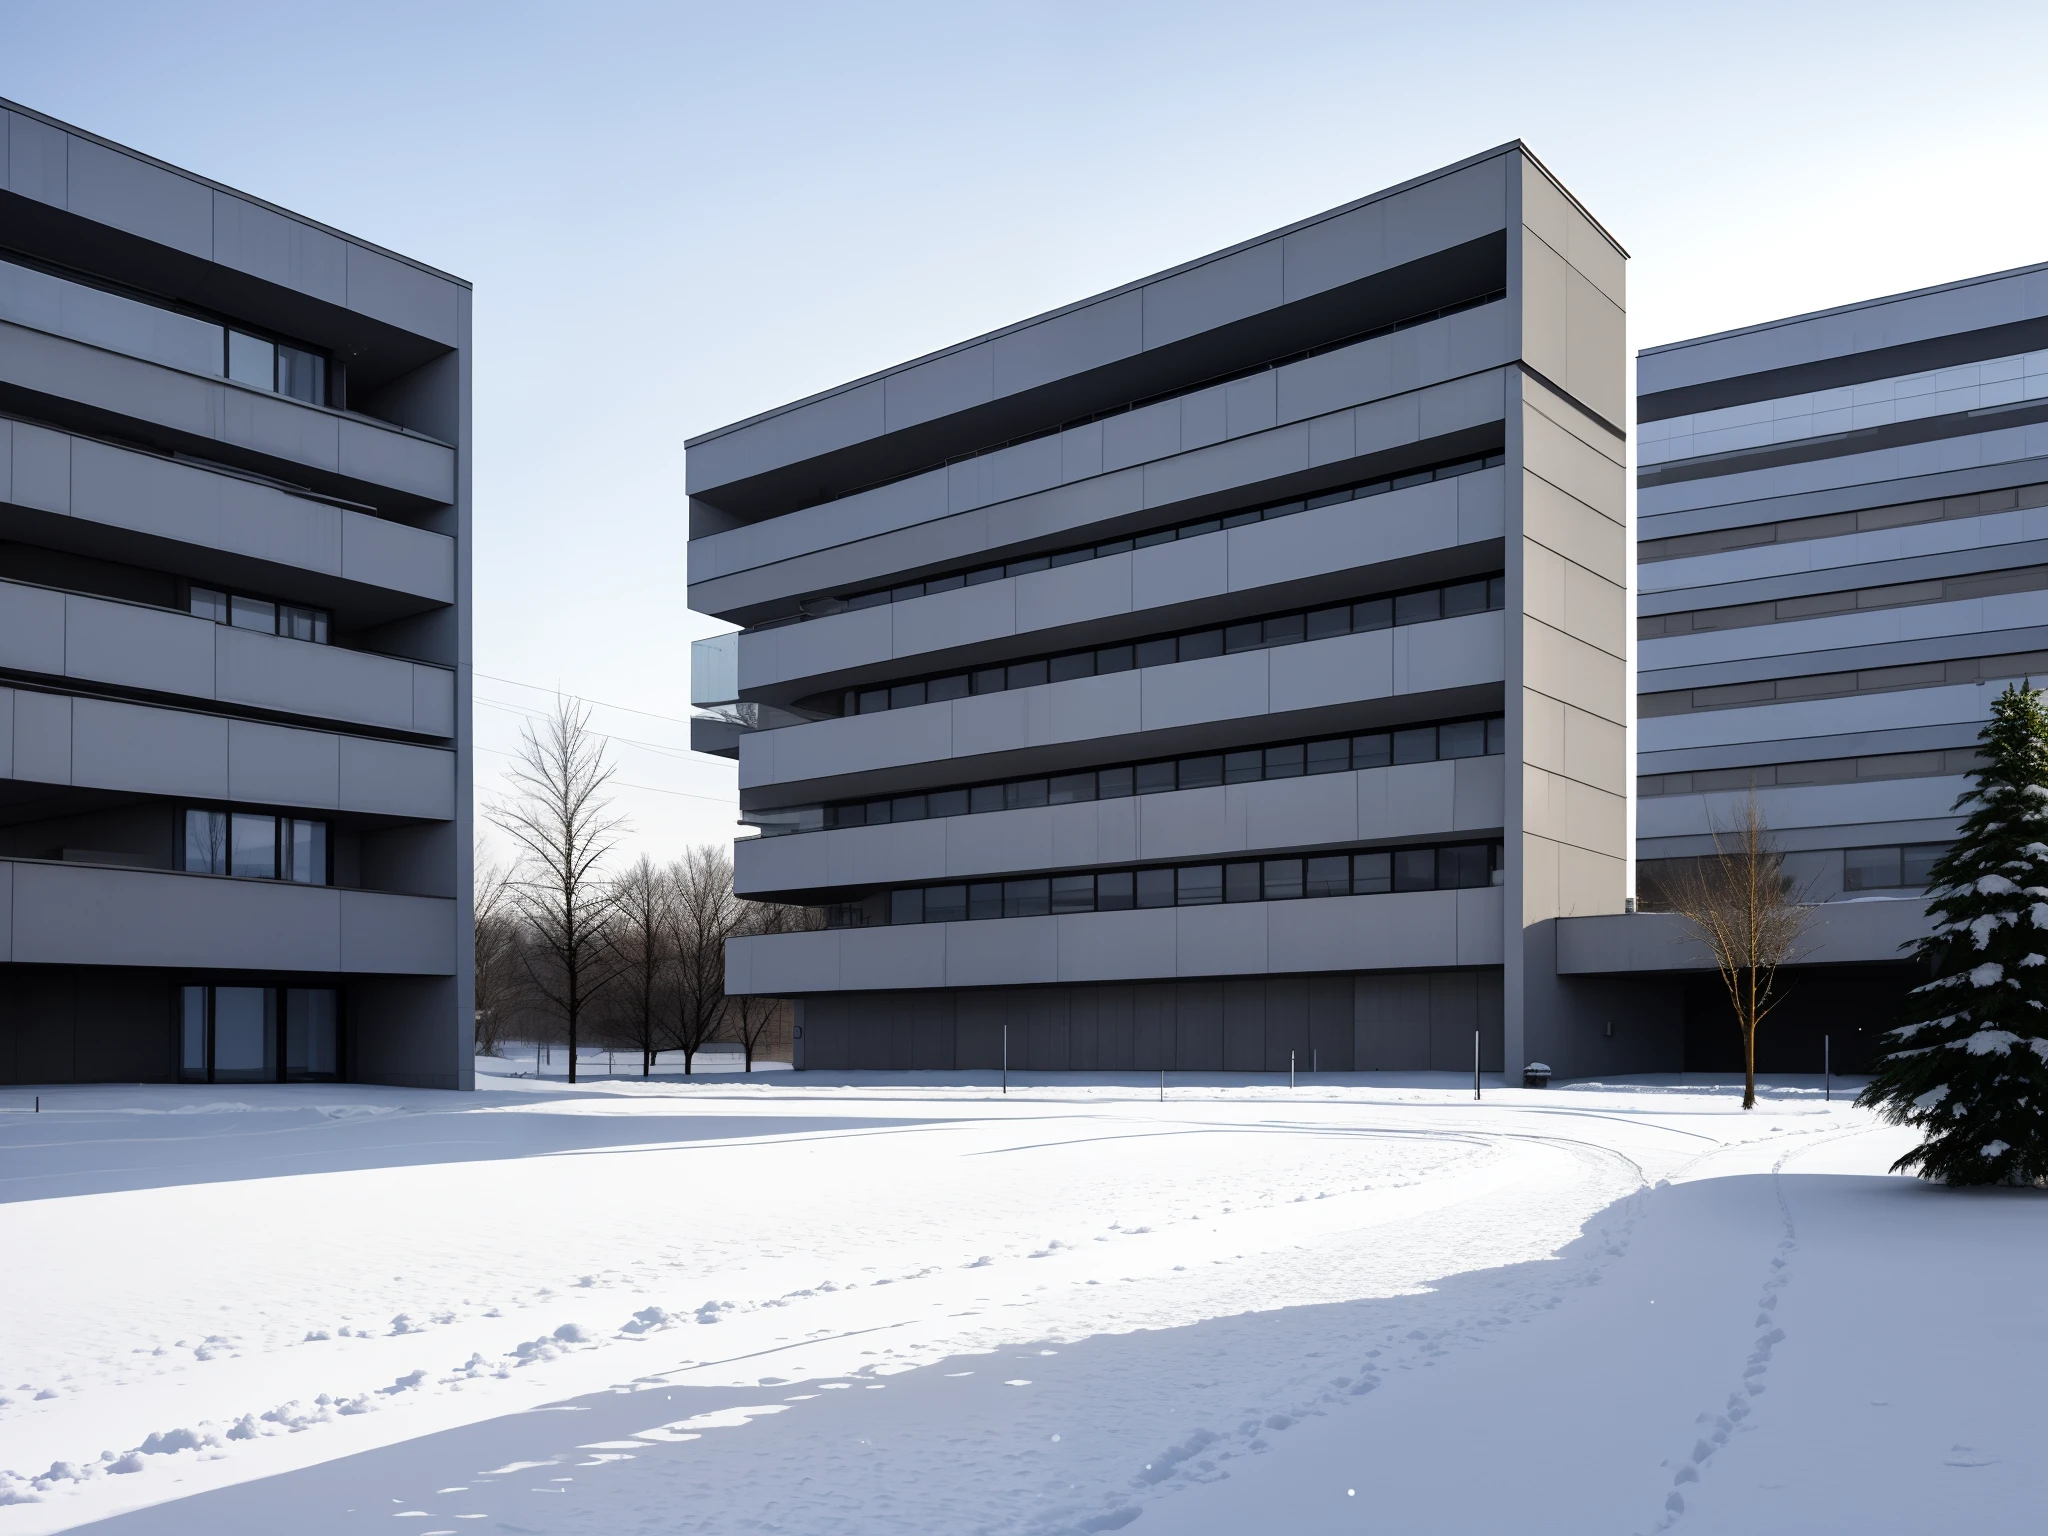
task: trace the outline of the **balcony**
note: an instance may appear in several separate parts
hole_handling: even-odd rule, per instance
[[[1375,895],[753,936],[727,941],[727,990],[736,995],[798,995],[815,992],[971,987],[1495,965],[1503,963],[1502,889],[1495,888]]]
[[[448,899],[176,873],[21,860],[0,860],[0,962],[354,974],[453,975],[456,968],[458,904]]]

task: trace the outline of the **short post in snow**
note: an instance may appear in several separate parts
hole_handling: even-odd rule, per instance
[[[1480,1058],[1480,1031],[1475,1028],[1474,1039],[1474,1097],[1477,1102],[1481,1097]]]
[[[1296,1078],[1296,1052],[1290,1049],[1290,1089],[1295,1088]]]
[[[1160,1071],[1159,1100],[1163,1104],[1165,1080],[1165,1069],[1162,1064]]]
[[[1008,1026],[1006,1022],[1002,1027],[1002,1092],[1005,1096],[1007,1092],[1007,1054]]]
[[[1831,1102],[1831,1037],[1824,1034],[1824,1096],[1826,1101]]]

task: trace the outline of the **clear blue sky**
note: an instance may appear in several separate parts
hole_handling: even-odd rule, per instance
[[[0,94],[461,274],[477,284],[477,651],[480,700],[531,705],[555,686],[664,717],[687,714],[687,639],[718,628],[685,610],[682,440],[691,434],[1203,253],[1517,136],[1527,141],[1629,249],[1633,343],[1644,345],[2048,258],[2048,6],[2017,4],[1600,5],[1152,4],[570,5],[0,2]],[[680,753],[680,725],[606,709],[636,838],[659,856],[730,832],[731,767]],[[509,747],[518,716],[480,703],[480,744]],[[504,759],[478,758],[483,795]]]

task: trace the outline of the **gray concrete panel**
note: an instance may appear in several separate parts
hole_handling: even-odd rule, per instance
[[[1176,935],[1174,976],[1185,977],[1264,974],[1270,968],[1269,935],[1275,916],[1269,903],[1180,908],[1174,909]]]
[[[258,453],[332,473],[340,472],[341,417],[258,388],[229,383],[220,385],[223,428],[219,435],[222,441]]]
[[[1057,926],[1061,980],[1077,982],[1113,981],[1174,976],[1179,934],[1177,909],[1150,910],[1063,916],[1052,920]]]
[[[211,621],[138,605],[67,594],[63,596],[64,676],[200,698],[213,697],[215,625]]]
[[[64,596],[60,593],[15,583],[0,582],[0,665],[14,670],[57,676],[64,671]]]
[[[338,808],[342,805],[340,763],[343,739],[330,734],[249,721],[211,722],[224,727],[226,788],[213,794],[244,803]]]
[[[345,889],[335,893],[339,898],[339,970],[365,974],[450,975],[455,971],[457,904],[448,899]]]
[[[339,418],[336,451],[339,472],[351,478],[404,491],[435,502],[445,503],[454,501],[455,453],[446,445],[393,428],[352,418]]]
[[[1128,292],[1057,314],[991,339],[993,391],[999,398],[1135,355],[1144,347],[1142,292]]]
[[[1135,674],[1140,681],[1140,729],[1157,730],[1263,713],[1269,709],[1268,658],[1282,652],[1249,652],[1146,669]],[[1284,648],[1289,652],[1307,650],[1332,642],[1316,642],[1309,645]]]
[[[1273,780],[1230,787],[1233,814],[1224,830],[1237,834],[1230,840],[1234,851],[1305,848],[1346,843],[1363,837],[1399,835],[1391,829],[1373,834],[1362,830],[1360,800],[1369,793],[1364,781],[1410,771],[1406,768],[1323,775],[1299,780]],[[1417,824],[1399,829],[1420,835],[1438,829]],[[1449,765],[1431,764],[1414,767],[1442,768]],[[1212,848],[1217,834],[1210,833]]]
[[[65,206],[73,213],[203,259],[211,259],[213,242],[211,195],[203,184],[118,150],[77,136],[69,136],[67,198]]]
[[[984,343],[926,360],[888,375],[884,382],[884,429],[893,432],[990,401],[993,391],[993,355],[991,345]]]
[[[217,696],[224,701],[298,714],[406,730],[416,729],[413,662],[207,624],[205,629],[217,631]]]
[[[340,910],[344,892],[330,888],[76,865],[16,862],[12,953],[16,963],[184,967],[331,972],[341,969]]]
[[[340,573],[349,580],[446,604],[455,601],[456,541],[444,535],[340,508]]]
[[[1506,760],[1503,755],[1459,760],[1454,765],[1452,831],[1472,831],[1493,829],[1504,826]]]
[[[412,730],[443,737],[452,737],[456,734],[455,693],[455,674],[447,668],[414,662],[412,666]]]
[[[951,986],[976,985],[1005,986],[1058,981],[1057,926],[1063,919],[1037,917],[934,925],[946,935],[946,982]]]
[[[1399,691],[1395,668],[1397,638],[1406,630],[1385,630],[1335,637],[1261,653],[1269,662],[1271,683],[1270,708],[1282,712],[1319,707],[1341,702],[1388,697]],[[1465,681],[1497,680],[1502,668],[1498,663],[1488,669],[1483,664],[1467,670]],[[1473,622],[1469,617],[1414,627],[1434,631]]]
[[[1161,550],[1147,550],[1095,559],[989,584],[1014,589],[1015,632],[1022,634],[1128,613],[1145,604],[1134,596],[1134,588],[1146,585],[1146,574],[1157,574],[1157,566],[1144,558]],[[967,588],[930,601],[943,602],[945,597],[969,597],[988,588]],[[1001,597],[994,594],[990,607],[999,610],[1004,606]],[[919,606],[915,603],[894,605],[899,608]],[[1189,546],[1205,541],[1191,540]]]
[[[8,189],[19,195],[63,209],[68,203],[68,135],[51,125],[17,113],[7,113]]]
[[[1712,970],[1712,960],[1682,919],[1669,912],[1564,918],[1556,924],[1559,974],[1590,975]],[[1815,909],[1802,960],[1817,965],[1896,961],[1903,950],[1932,930],[1923,899],[1916,896],[1828,904]]]
[[[841,950],[839,985],[851,989],[908,988],[940,988],[947,983],[947,924],[870,930],[864,936],[868,941]]]
[[[460,331],[461,285],[384,254],[350,242],[346,252],[347,306],[352,310],[450,347],[462,344]]]
[[[60,513],[70,512],[72,503],[72,466],[67,435],[23,422],[11,422],[10,426],[10,493],[7,499],[17,506]]]
[[[212,261],[345,308],[347,295],[346,244],[340,237],[233,194],[216,189],[211,192],[212,234]]]
[[[67,696],[17,690],[13,694],[13,777],[52,785],[69,783],[72,771],[72,699]]]
[[[1040,807],[915,824],[903,838],[873,837],[863,846],[855,844],[856,833],[827,834],[836,841],[834,869],[848,871],[849,882],[891,878],[904,880],[974,878],[1022,870],[1049,869],[1055,867],[1055,828],[1061,824],[1080,825],[1093,819],[1073,813],[1080,807]],[[894,876],[867,875],[869,869],[887,869],[901,858],[919,873]],[[938,829],[937,839],[914,835],[923,826]],[[892,850],[889,859],[875,856],[883,846]],[[936,859],[925,852],[936,841]],[[881,834],[892,829],[870,828],[867,832]]]
[[[1059,435],[1060,449],[1060,479],[1063,484],[1100,475],[1103,471],[1103,423],[1093,422],[1066,430]]]
[[[1139,611],[1185,603],[1222,594],[1231,589],[1231,541],[1225,536],[1208,536],[1177,541],[1133,552],[1130,556],[1132,607]]]
[[[181,711],[146,708],[90,698],[73,700],[71,783],[85,787],[209,799],[229,797],[229,722],[219,718]]]
[[[1284,250],[1280,241],[1266,241],[1199,264],[1146,285],[1142,291],[1143,346],[1154,348],[1219,328],[1283,303],[1282,264]]]

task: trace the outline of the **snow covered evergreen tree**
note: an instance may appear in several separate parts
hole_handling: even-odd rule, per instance
[[[1932,870],[1928,904],[1938,926],[1914,951],[1927,981],[1910,993],[1905,1024],[1890,1033],[1894,1045],[1859,1100],[1893,1122],[1919,1128],[1928,1138],[1893,1166],[1957,1185],[2022,1184],[2048,1177],[2048,706],[2030,685],[2011,685],[1993,702],[1991,719],[1980,736],[1983,764],[1955,808],[1970,808],[1958,840]]]

